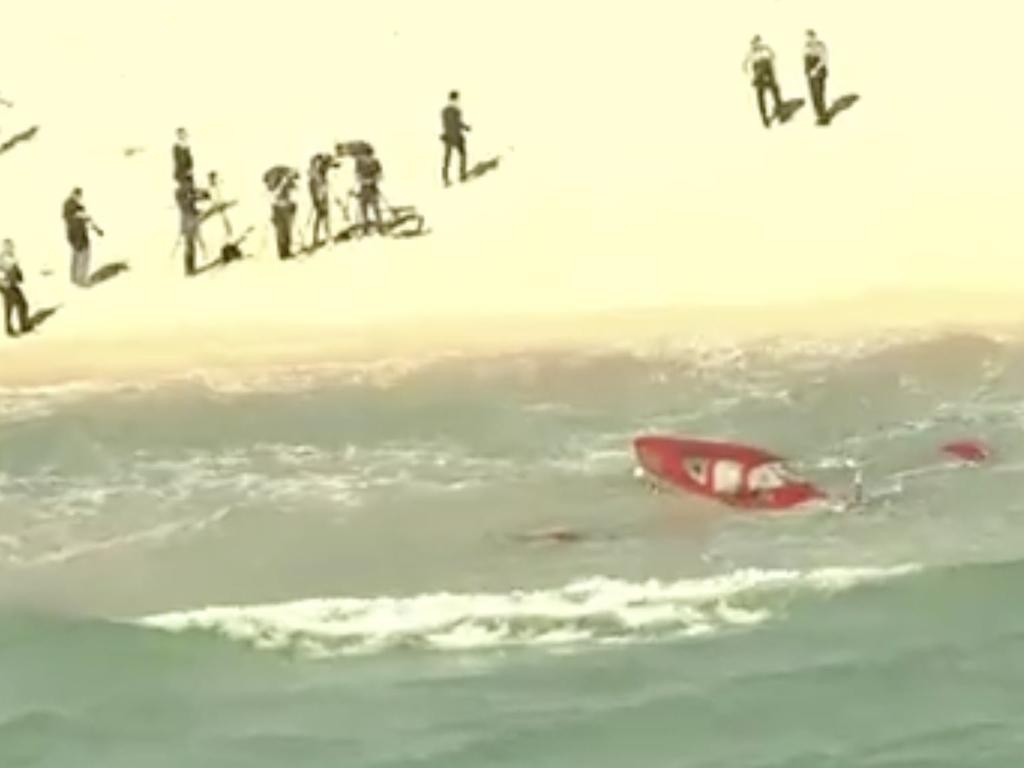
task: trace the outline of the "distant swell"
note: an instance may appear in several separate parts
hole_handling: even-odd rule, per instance
[[[691,580],[630,582],[600,577],[574,582],[560,589],[498,594],[433,594],[396,598],[324,598],[269,605],[218,607],[145,617],[138,624],[173,632],[209,632],[261,649],[292,652],[315,658],[406,649],[450,651],[511,647],[533,647],[631,643],[710,635],[732,628],[752,626],[771,619],[788,596],[842,591],[864,583],[890,579],[918,571],[916,564],[886,568],[826,568],[807,571],[779,570],[742,570],[720,576]]]

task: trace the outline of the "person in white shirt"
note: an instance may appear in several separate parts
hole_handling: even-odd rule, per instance
[[[774,53],[771,48],[764,44],[760,36],[756,36],[752,39],[750,49],[743,65],[743,70],[752,76],[752,83],[756,90],[759,109],[763,124],[766,128],[770,126],[772,118],[778,116],[782,106],[782,100],[779,87],[774,73]],[[774,100],[774,110],[769,114],[766,108],[765,92],[770,92]]]
[[[826,47],[813,30],[807,30],[807,36],[804,55],[804,66],[810,92],[811,100],[817,116],[818,125],[826,125],[829,121],[828,109],[825,98],[825,83],[828,72],[828,55]]]
[[[21,287],[23,276],[15,256],[13,240],[6,238],[3,242],[0,252],[0,293],[3,299],[6,331],[9,336],[17,336],[31,330],[31,322],[29,316],[28,304]],[[16,313],[19,321],[19,331],[15,331],[12,322]]]

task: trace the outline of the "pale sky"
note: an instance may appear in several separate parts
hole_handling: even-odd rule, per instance
[[[504,152],[509,161],[493,181],[500,206],[477,210],[462,239],[436,239],[429,247],[474,249],[518,263],[522,285],[549,280],[592,301],[778,300],[889,286],[935,285],[997,290],[1024,283],[1024,241],[1018,224],[1024,168],[1017,40],[1024,12],[1018,0],[861,0],[634,0],[628,3],[452,0],[292,0],[284,4],[215,0],[92,0],[87,3],[40,1],[20,5],[0,47],[0,94],[17,102],[17,110],[0,112],[2,135],[36,121],[44,126],[36,145],[0,157],[2,226],[28,247],[66,261],[58,212],[62,197],[75,182],[87,187],[95,214],[125,233],[120,247],[165,253],[173,236],[169,149],[177,124],[189,126],[200,168],[220,168],[228,183],[262,206],[257,178],[267,165],[287,160],[304,169],[309,155],[339,139],[370,138],[382,151],[388,183],[405,197],[428,205],[438,179],[438,114],[450,87],[461,89],[475,158]],[[827,129],[815,128],[809,103],[788,126],[765,131],[758,122],[753,91],[740,69],[750,38],[759,32],[776,51],[783,95],[808,98],[800,59],[806,27],[814,27],[831,50],[830,98],[855,91],[862,100]],[[118,152],[137,143],[150,151],[132,166]]]

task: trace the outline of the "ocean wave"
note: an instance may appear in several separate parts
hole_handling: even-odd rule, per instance
[[[324,598],[266,605],[215,607],[143,617],[134,623],[168,632],[210,632],[261,650],[284,651],[318,659],[405,649],[463,651],[518,647],[566,647],[647,642],[684,637],[704,637],[732,629],[749,628],[771,619],[791,595],[840,592],[862,584],[905,576],[920,570],[914,563],[890,567],[832,567],[806,571],[749,569],[701,579],[633,582],[602,577],[579,580],[557,589],[483,594],[432,593],[407,597]]]
[[[260,368],[207,367],[143,380],[117,379],[72,381],[54,385],[0,386],[0,422],[47,416],[55,406],[93,396],[166,389],[188,385],[219,396],[307,392],[328,383],[389,389],[423,372],[446,366],[468,366],[479,376],[536,375],[537,364],[552,365],[563,373],[574,370],[587,377],[593,365],[607,366],[610,361],[658,368],[648,376],[657,382],[665,377],[664,365],[671,365],[673,374],[680,365],[691,377],[716,379],[724,371],[755,379],[767,369],[778,366],[808,375],[833,370],[836,365],[881,355],[887,359],[916,358],[924,348],[941,359],[946,348],[954,350],[973,343],[1004,351],[1011,349],[1012,339],[992,334],[967,336],[928,330],[904,330],[835,340],[794,334],[739,341],[723,336],[675,334],[656,342],[622,343],[611,342],[600,348],[589,346],[550,352],[524,350],[493,355],[472,354],[450,350],[407,356],[297,364],[275,364]],[[980,362],[986,387],[991,388],[1006,372],[1006,365],[988,357]],[[767,399],[787,399],[786,389],[767,385],[758,396]]]

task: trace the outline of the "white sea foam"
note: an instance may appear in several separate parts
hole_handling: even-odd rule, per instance
[[[310,599],[282,604],[215,607],[150,616],[136,620],[139,625],[174,632],[211,632],[256,648],[289,651],[320,658],[410,648],[444,651],[462,651],[504,647],[554,647],[641,642],[684,636],[705,636],[731,629],[752,627],[771,619],[786,600],[798,594],[833,593],[867,583],[908,575],[918,570],[916,564],[883,568],[825,568],[808,571],[782,570],[742,570],[714,577],[666,582],[657,580],[635,582],[599,577],[578,581],[556,589],[484,594],[435,593],[404,597]]]

